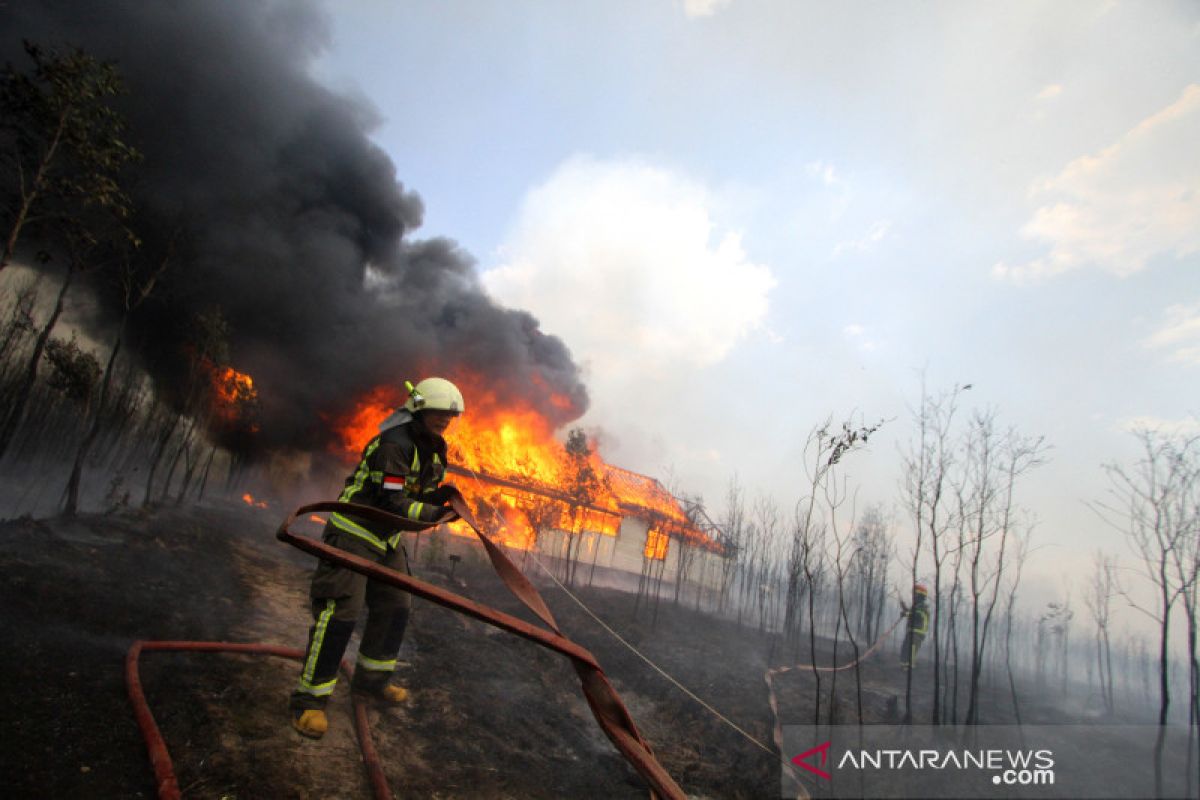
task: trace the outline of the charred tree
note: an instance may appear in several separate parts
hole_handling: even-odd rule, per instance
[[[718,613],[725,613],[738,567],[744,557],[743,548],[747,518],[744,492],[735,473],[731,478],[727,488],[725,514],[721,521],[722,543],[726,557],[721,561],[720,582],[717,606]]]
[[[1013,624],[1016,598],[1025,561],[1029,552],[1031,534],[1024,537],[1016,537],[1014,547],[1013,570],[1010,578],[1006,604],[1005,623],[1005,655],[1004,660],[1016,724],[1021,726],[1020,703],[1012,663],[1012,654]]]
[[[570,467],[570,479],[566,489],[569,497],[572,522],[567,541],[565,571],[565,581],[568,586],[574,585],[580,543],[582,538],[585,508],[593,503],[603,487],[603,482],[592,466],[590,460],[592,452],[585,433],[579,427],[569,431],[565,447]]]
[[[77,510],[83,466],[100,432],[104,420],[115,363],[121,350],[129,316],[148,298],[170,261],[170,249],[167,253],[151,265],[127,251],[121,270],[120,279],[123,312],[118,324],[101,381],[99,393],[87,432],[79,444],[67,484],[64,511],[66,515],[74,515]]]
[[[188,342],[180,354],[186,364],[184,379],[177,395],[168,399],[175,407],[167,409],[171,419],[161,430],[150,463],[142,506],[150,506],[156,472],[181,423],[186,422],[179,446],[172,457],[168,474],[160,493],[160,499],[166,499],[175,467],[183,450],[190,442],[193,430],[200,419],[209,420],[216,390],[218,365],[229,363],[229,325],[220,309],[211,308],[192,317]],[[227,482],[227,490],[231,489],[236,478],[235,470],[232,465]]]
[[[11,353],[19,349],[26,338],[36,330],[33,313],[37,298],[38,281],[29,278],[12,288],[12,303],[9,309],[9,317],[0,334],[0,370],[7,362]]]
[[[126,121],[112,106],[114,99],[126,92],[116,65],[101,62],[79,49],[63,54],[25,41],[25,51],[32,65],[24,73],[9,65],[0,77],[0,141],[3,145],[5,212],[7,232],[0,258],[0,272],[10,264],[25,228],[49,220],[60,220],[85,206],[108,211],[120,219],[126,217],[129,203],[121,187],[118,174],[127,163],[140,159],[140,153],[125,142]]]
[[[75,265],[72,260],[68,265],[50,314],[39,332],[21,378],[12,395],[12,400],[0,424],[0,459],[7,453],[24,416],[38,375],[38,370],[44,353],[53,331],[64,309],[65,299],[75,276]]]
[[[977,724],[979,720],[979,691],[990,627],[999,594],[1011,530],[1015,514],[1015,488],[1017,480],[1030,470],[1044,462],[1043,455],[1045,447],[1042,439],[1027,439],[1010,428],[1002,438],[995,432],[993,413],[975,414],[970,425],[964,462],[966,473],[968,502],[964,504],[960,517],[969,533],[965,543],[969,581],[971,624],[971,656],[966,724]]]
[[[846,497],[844,484],[839,480],[836,469],[846,455],[864,447],[883,423],[867,426],[848,421],[841,422],[840,429],[831,430],[832,418],[828,418],[822,426],[813,429],[807,438],[804,449],[805,493],[796,504],[792,532],[792,560],[798,563],[807,584],[807,599],[810,664],[815,686],[814,703],[814,724],[820,724],[821,674],[818,664],[816,601],[817,584],[824,567],[824,539],[831,525],[836,524],[836,511]],[[840,626],[838,609],[834,608],[836,631]]]
[[[1130,600],[1132,604],[1159,624],[1158,670],[1159,674],[1159,729],[1155,745],[1155,793],[1162,795],[1162,755],[1171,702],[1170,682],[1169,637],[1172,614],[1179,600],[1189,592],[1196,579],[1195,572],[1176,563],[1178,553],[1188,551],[1188,537],[1195,537],[1200,507],[1200,437],[1167,434],[1144,429],[1134,432],[1141,446],[1141,458],[1131,467],[1108,464],[1105,468],[1110,480],[1110,499],[1097,504],[1097,509],[1108,522],[1125,534],[1142,566],[1144,575],[1156,592],[1156,608],[1144,608]]]
[[[1116,591],[1113,560],[1098,550],[1093,557],[1093,568],[1090,581],[1086,586],[1083,600],[1095,627],[1095,658],[1099,689],[1106,714],[1110,716],[1114,713],[1114,704],[1110,631],[1111,603]]]
[[[957,385],[935,397],[928,395],[922,380],[922,394],[919,408],[912,413],[917,430],[916,440],[909,445],[904,457],[904,475],[902,488],[906,506],[913,516],[916,541],[912,555],[910,572],[912,584],[919,582],[919,567],[923,545],[929,548],[934,570],[933,589],[932,637],[934,674],[931,724],[940,724],[942,716],[940,703],[941,685],[942,568],[949,548],[946,539],[951,523],[946,507],[954,456],[950,435],[959,396],[972,385]],[[912,670],[906,674],[904,723],[912,722]]]

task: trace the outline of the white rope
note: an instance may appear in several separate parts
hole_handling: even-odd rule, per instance
[[[775,751],[759,741],[750,734],[730,720],[709,704],[652,661],[607,624],[553,575],[535,554],[534,560],[558,586],[561,590],[577,604],[594,620],[619,642],[685,694],[756,746],[775,757]]]
[[[535,562],[565,594],[584,610],[591,618],[620,643],[690,698],[757,747],[775,757],[777,752],[761,742],[729,719],[669,674],[636,648],[606,623],[581,600],[565,586],[539,558],[536,553],[529,552]],[[498,513],[494,508],[490,508],[493,519],[503,525],[503,521],[498,519]],[[466,467],[478,484],[483,483],[471,468]]]

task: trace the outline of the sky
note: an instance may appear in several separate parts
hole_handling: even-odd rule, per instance
[[[731,476],[790,511],[805,484],[801,460],[807,433],[827,418],[886,422],[865,451],[848,458],[844,471],[859,488],[858,503],[897,506],[902,451],[912,436],[911,414],[924,384],[932,393],[970,383],[963,409],[994,410],[1000,422],[1051,444],[1050,459],[1020,486],[1018,500],[1040,520],[1027,582],[1048,597],[1079,580],[1098,546],[1129,559],[1129,550],[1088,506],[1105,494],[1104,463],[1129,463],[1136,454],[1131,426],[1200,432],[1200,5],[1186,2],[834,3],[731,0],[582,0],[573,3],[347,0],[329,4],[328,46],[315,67],[318,80],[375,108],[374,140],[396,161],[398,177],[425,201],[422,237],[450,237],[470,252],[489,292],[505,305],[527,309],[566,343],[585,372],[592,403],[579,424],[596,434],[605,459],[703,497],[718,514]]]

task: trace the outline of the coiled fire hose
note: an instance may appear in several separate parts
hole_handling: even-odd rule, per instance
[[[305,650],[261,644],[185,641],[135,641],[127,653],[125,674],[128,694],[134,709],[135,717],[144,738],[155,775],[157,797],[161,800],[179,800],[182,795],[165,742],[149,708],[141,686],[139,671],[139,657],[144,650],[163,651],[218,652],[273,655],[303,661]],[[353,698],[356,731],[359,739],[362,757],[376,800],[392,800],[392,795],[370,732],[365,702],[355,694]],[[342,661],[340,668],[350,678],[352,671],[347,661]]]
[[[408,531],[424,530],[446,520],[429,523],[415,522],[372,507],[338,502],[320,502],[299,507],[279,526],[277,539],[318,557],[522,637],[569,657],[580,679],[582,690],[592,713],[608,738],[650,785],[653,794],[672,800],[685,800],[685,794],[656,759],[648,743],[642,737],[629,713],[592,653],[563,636],[549,608],[528,579],[480,529],[465,499],[457,492],[448,503],[480,538],[497,573],[510,591],[552,630],[546,630],[510,615],[312,539],[291,532],[290,527],[300,516],[318,512],[340,512]],[[135,641],[126,658],[126,678],[129,695],[153,765],[160,800],[177,800],[181,795],[166,745],[147,705],[138,677],[138,660],[142,650],[183,650],[213,652],[265,653],[302,660],[303,650],[268,645],[209,642]],[[355,698],[356,726],[365,763],[376,800],[390,800],[391,794],[371,738],[364,705]],[[341,669],[349,674],[350,668],[344,661]]]

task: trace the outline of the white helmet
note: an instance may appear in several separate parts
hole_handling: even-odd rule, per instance
[[[415,387],[410,381],[405,381],[405,386],[409,393],[409,397],[404,406],[407,411],[414,412],[428,410],[444,411],[459,414],[465,412],[465,403],[462,395],[458,388],[448,380],[436,376],[421,380]]]

